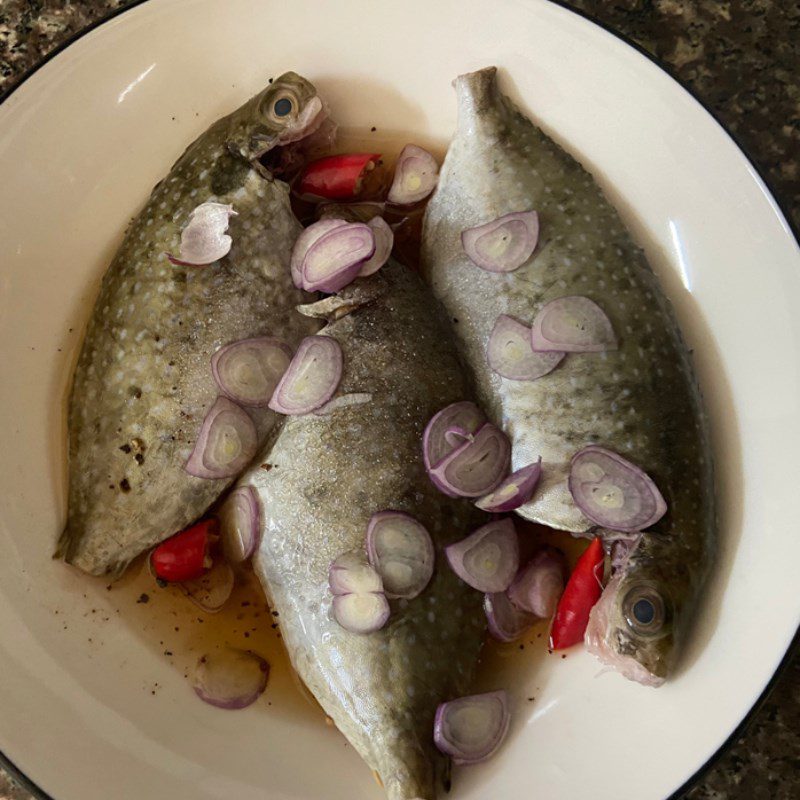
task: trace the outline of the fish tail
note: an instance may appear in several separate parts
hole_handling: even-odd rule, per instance
[[[408,740],[395,747],[391,747],[378,755],[377,772],[389,800],[436,800],[439,769],[431,763],[431,753],[420,746],[414,747]]]
[[[98,576],[106,576],[113,581],[120,578],[132,560],[130,556],[122,557],[110,560],[106,558],[95,558],[92,553],[81,546],[82,537],[73,523],[68,522],[58,539],[52,558],[64,561],[90,574]]]
[[[478,123],[486,111],[492,108],[497,104],[498,92],[496,81],[497,67],[492,66],[476,71],[458,76],[454,83],[458,99],[459,119],[459,128],[462,129],[466,126],[473,126]]]

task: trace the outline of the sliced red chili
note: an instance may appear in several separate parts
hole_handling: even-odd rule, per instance
[[[590,611],[602,594],[602,586],[604,555],[601,539],[598,537],[593,540],[577,562],[558,604],[551,629],[550,647],[553,651],[567,648],[582,641],[588,624]]]
[[[208,551],[211,543],[218,537],[219,523],[214,517],[201,521],[164,541],[151,553],[151,565],[157,577],[168,582],[181,582],[198,578],[206,572],[210,565]]]
[[[355,154],[344,154],[329,156],[309,163],[300,175],[295,189],[301,196],[309,195],[332,200],[350,199],[356,196],[361,190],[365,173],[373,169],[381,156],[374,153],[359,153]]]

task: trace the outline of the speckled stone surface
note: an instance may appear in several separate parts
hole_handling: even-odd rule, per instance
[[[794,0],[619,0],[615,2],[578,2],[569,3],[637,42],[694,92],[736,137],[767,180],[795,227],[800,229],[800,4]],[[800,654],[797,655],[745,733],[686,796],[685,800],[800,800]],[[6,90],[49,51],[89,24],[130,3],[124,0],[0,0],[0,89]],[[31,796],[0,769],[0,800],[30,800]],[[614,780],[624,780],[624,772]]]

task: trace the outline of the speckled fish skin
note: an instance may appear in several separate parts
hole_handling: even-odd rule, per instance
[[[469,502],[449,499],[436,490],[425,475],[420,443],[426,421],[443,406],[470,396],[442,312],[416,275],[391,262],[381,272],[342,291],[341,300],[348,315],[330,322],[321,332],[338,340],[344,352],[344,374],[337,396],[370,393],[371,402],[346,406],[323,416],[312,414],[288,419],[271,450],[262,459],[270,468],[256,467],[240,481],[257,489],[262,513],[262,538],[254,566],[280,622],[282,635],[296,671],[341,731],[380,778],[390,800],[433,800],[446,764],[432,743],[433,719],[437,703],[467,693],[486,626],[479,594],[462,583],[447,566],[442,547],[460,538],[481,521]],[[329,564],[345,551],[363,551],[368,520],[373,513],[390,508],[410,513],[427,526],[436,546],[435,577],[419,597],[408,601],[391,601],[392,616],[383,630],[367,635],[348,633],[332,617],[328,578]],[[353,311],[347,297],[372,301]]]
[[[474,371],[480,403],[512,438],[514,469],[543,456],[544,478],[532,501],[519,511],[526,519],[583,535],[594,527],[574,504],[566,482],[571,457],[583,447],[595,442],[618,452],[652,475],[670,508],[654,533],[644,537],[629,559],[615,614],[602,634],[609,653],[644,667],[657,682],[670,672],[712,557],[716,532],[711,460],[705,419],[689,356],[668,303],[641,251],[590,174],[519,111],[498,91],[494,67],[457,78],[458,128],[445,159],[437,189],[427,209],[423,234],[422,267],[453,321],[463,355]],[[608,314],[619,340],[619,350],[596,354],[569,354],[553,372],[535,381],[510,381],[495,374],[486,362],[486,344],[498,314],[509,314],[529,325],[545,302],[566,295],[590,296]],[[513,273],[493,274],[476,267],[465,254],[460,241],[461,231],[513,211],[538,210],[542,232],[534,256]],[[669,618],[658,632],[643,637],[626,622],[623,606],[629,593],[646,584],[663,596]]]
[[[210,369],[210,357],[221,344],[268,333],[293,345],[318,327],[293,309],[306,296],[293,286],[288,267],[291,248],[301,228],[291,211],[287,184],[269,177],[256,161],[260,154],[281,142],[305,108],[321,106],[313,86],[295,73],[287,73],[230,115],[218,121],[186,150],[132,223],[103,280],[75,371],[69,407],[69,503],[67,523],[58,550],[69,563],[93,574],[120,573],[135,556],[190,524],[213,503],[232,479],[208,480],[191,476],[183,470],[204,417],[218,394]],[[232,204],[237,214],[230,219],[231,252],[208,267],[172,266],[165,253],[179,254],[181,232],[193,208],[206,201]],[[262,441],[279,417],[269,410],[250,409]],[[285,96],[292,98],[298,111],[278,120],[271,109],[276,101]]]

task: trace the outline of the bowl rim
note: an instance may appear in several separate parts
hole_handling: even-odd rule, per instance
[[[548,0],[552,3],[580,17],[589,23],[602,29],[627,45],[656,66],[683,89],[709,114],[742,154],[750,168],[767,189],[769,196],[798,245],[800,247],[800,225],[796,225],[788,211],[788,202],[778,198],[767,175],[750,157],[745,146],[738,135],[732,131],[696,91],[672,71],[669,66],[658,59],[632,38],[582,10],[571,6],[564,0]],[[787,670],[794,656],[800,653],[800,628],[799,626],[772,676],[754,703],[727,737],[696,772],[664,800],[680,800],[706,776],[724,754],[745,732]],[[4,103],[41,68],[86,35],[150,0],[130,0],[129,4],[114,9],[69,36],[16,78],[11,85],[0,93],[0,106]],[[0,751],[0,765],[8,774],[37,800],[57,800],[41,788]]]

